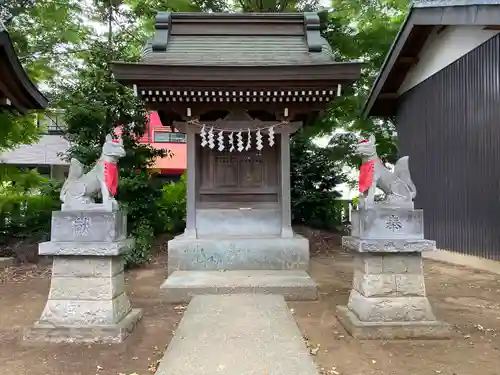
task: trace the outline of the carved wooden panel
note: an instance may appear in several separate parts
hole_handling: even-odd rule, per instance
[[[263,157],[263,153],[256,150],[252,151],[234,152],[224,152],[212,151],[212,159],[214,167],[213,184],[213,189],[232,187],[239,190],[256,189],[261,189],[267,186],[265,168],[268,160]]]
[[[237,166],[238,159],[233,153],[227,152],[216,152],[213,158],[214,164],[215,175],[214,177],[215,187],[238,187],[238,164]]]
[[[245,152],[239,159],[239,186],[246,188],[254,188],[263,187],[264,183],[264,163],[261,152],[257,151],[258,152]]]
[[[273,148],[267,145],[260,151],[254,148],[248,151],[239,152],[237,151],[232,152],[226,151],[221,152],[207,148],[201,148],[200,157],[198,161],[198,165],[201,169],[200,194],[271,194],[278,193],[278,178],[277,174],[278,168],[278,143]]]

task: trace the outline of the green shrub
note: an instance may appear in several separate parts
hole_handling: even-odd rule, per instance
[[[291,143],[291,206],[293,223],[307,226],[318,229],[335,229],[342,223],[343,202],[336,200],[341,196],[336,189],[337,185],[343,182],[343,175],[339,164],[330,149],[318,147],[307,137],[299,133],[294,136]]]
[[[147,263],[152,259],[152,246],[155,236],[154,229],[151,225],[148,220],[138,220],[130,232],[130,234],[135,240],[135,248],[124,256],[125,266],[128,268]]]
[[[27,186],[20,183],[10,184],[5,184],[0,191],[0,244],[6,244],[14,240],[20,240],[32,238],[50,238],[50,228],[52,211],[59,209],[60,205],[59,198],[61,183],[43,179],[39,179],[38,183]],[[27,181],[27,174],[33,175],[32,171],[21,176],[21,180]],[[31,181],[35,181],[32,176],[28,176]]]
[[[352,199],[352,203],[353,209],[357,209],[358,207],[359,202],[361,197],[361,195],[359,195],[357,196]]]
[[[157,228],[160,218],[157,202],[161,197],[162,192],[160,187],[150,176],[146,170],[127,170],[121,169],[117,198],[121,209],[127,213],[127,221],[129,233],[135,240],[135,248],[125,257],[126,267],[132,267],[149,262],[152,256],[154,240],[155,236],[158,232]]]
[[[186,209],[186,182],[185,175],[183,175],[178,183],[169,183],[163,186],[161,199],[158,202],[158,206],[160,217],[159,222],[161,226],[160,231],[164,233],[166,232],[175,234],[183,231],[185,227]]]

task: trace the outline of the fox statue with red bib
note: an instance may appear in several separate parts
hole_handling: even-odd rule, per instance
[[[356,338],[367,339],[409,339],[448,338],[451,332],[448,324],[437,320],[426,294],[422,257],[422,252],[436,251],[436,241],[426,239],[424,235],[424,217],[422,209],[415,209],[413,200],[416,195],[416,188],[410,176],[408,157],[402,157],[396,162],[393,172],[387,168],[377,155],[375,138],[372,134],[367,140],[361,140],[357,146],[357,153],[362,159],[359,180],[360,201],[358,208],[351,212],[351,235],[342,237],[342,245],[345,251],[354,252],[354,276],[348,302],[346,306],[337,306],[337,316],[344,328]],[[378,187],[386,196],[380,201],[374,202],[375,191]]]
[[[376,142],[375,138],[372,134],[368,140],[361,140],[356,149],[356,153],[362,157],[362,163],[359,178],[359,190],[361,194],[360,202],[366,208],[373,206],[376,188],[380,189],[384,192],[385,196],[383,203],[407,207],[413,207],[413,200],[416,195],[416,187],[412,181],[408,165],[409,157],[407,156],[401,158],[396,162],[393,173],[385,166],[378,156],[376,149]]]
[[[111,135],[107,135],[105,142],[102,149],[102,153],[95,165],[88,173],[84,173],[83,165],[75,158],[71,159],[68,177],[61,190],[60,198],[63,203],[61,209],[63,211],[76,209],[89,208],[95,205],[94,201],[92,197],[95,193],[100,193],[102,197],[102,206],[113,211],[118,209],[118,204],[114,197],[116,195],[118,184],[118,160],[126,155],[124,148],[122,139],[113,139]]]

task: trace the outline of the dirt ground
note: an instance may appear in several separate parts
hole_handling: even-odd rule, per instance
[[[427,290],[437,316],[453,325],[456,335],[452,340],[436,341],[361,341],[352,339],[335,319],[335,305],[346,303],[352,275],[350,255],[340,252],[337,236],[321,236],[309,233],[312,245],[311,275],[319,284],[319,301],[290,303],[299,326],[316,354],[314,358],[325,374],[386,375],[500,375],[500,282],[498,276],[465,268],[426,261]],[[122,345],[25,345],[22,340],[22,331],[39,317],[44,305],[50,283],[50,267],[46,265],[16,267],[0,272],[0,371],[10,375],[96,375],[145,375],[154,373],[154,365],[171,339],[172,332],[182,316],[182,308],[162,303],[158,297],[159,286],[165,277],[166,255],[161,253],[149,266],[128,272],[128,289],[132,305],[144,309],[144,317],[134,332]]]

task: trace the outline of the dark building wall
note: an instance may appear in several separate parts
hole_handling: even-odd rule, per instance
[[[402,95],[399,102],[396,121],[401,155],[410,155],[410,171],[417,188],[416,207],[424,209],[424,216],[426,237],[437,241],[437,247],[462,253],[500,260],[500,36],[497,35],[460,59]]]

